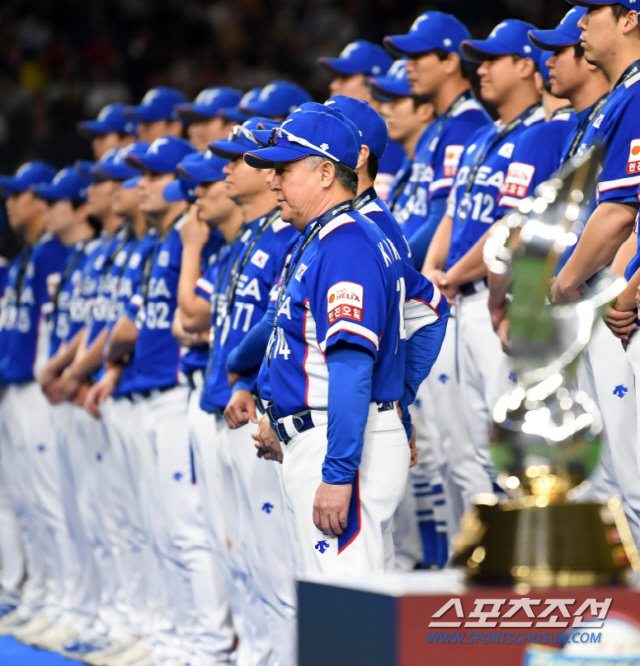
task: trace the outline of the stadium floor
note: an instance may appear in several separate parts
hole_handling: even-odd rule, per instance
[[[36,649],[30,646],[24,645],[11,636],[0,636],[0,666],[78,666],[79,662],[67,659],[58,654]]]

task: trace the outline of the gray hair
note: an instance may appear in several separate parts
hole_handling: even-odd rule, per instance
[[[336,180],[348,191],[355,195],[357,194],[358,182],[358,177],[356,171],[351,167],[347,165],[329,158],[318,155],[311,155],[304,159],[308,169],[310,170],[315,168],[325,161],[331,162],[335,168]]]

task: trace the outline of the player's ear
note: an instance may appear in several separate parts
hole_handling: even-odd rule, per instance
[[[521,79],[533,78],[537,70],[536,65],[533,59],[527,57],[518,59],[516,62]]]
[[[368,146],[364,144],[362,144],[359,155],[358,160],[356,167],[356,170],[358,170],[366,164],[370,154],[370,150]]]
[[[619,23],[621,26],[623,34],[627,34],[631,32],[639,27],[638,14],[637,10],[630,10],[628,13],[621,17]]]
[[[326,189],[332,185],[336,178],[335,165],[330,160],[324,160],[320,165],[318,171],[319,171],[320,179],[321,186]]]
[[[448,54],[446,59],[444,60],[445,66],[445,71],[449,76],[459,71],[461,67],[461,59],[459,53],[453,52]]]

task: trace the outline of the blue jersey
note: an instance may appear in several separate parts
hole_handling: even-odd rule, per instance
[[[207,366],[209,355],[209,348],[206,343],[202,343],[201,345],[189,348],[182,356],[181,360],[182,366],[182,370],[185,374],[189,374],[197,370],[204,370]],[[208,268],[211,259],[220,249],[224,243],[224,237],[217,231],[212,229],[209,239],[202,249],[201,258],[201,274],[204,275]]]
[[[637,194],[640,183],[640,131],[637,120],[640,113],[640,60],[628,67],[607,97],[600,111],[586,129],[576,153],[579,157],[591,146],[598,142],[603,142],[605,152],[600,173],[597,180],[597,203],[609,202],[637,204]]]
[[[2,298],[7,282],[9,262],[5,257],[0,255],[0,299]]]
[[[95,263],[93,279],[95,286],[95,291],[87,324],[88,333],[87,338],[87,345],[91,344],[98,336],[108,323],[110,309],[116,298],[119,281],[129,256],[133,251],[137,241],[134,234],[129,225],[125,224],[106,242],[103,248],[102,259]]]
[[[127,308],[133,314],[132,319],[136,318],[137,310],[134,306],[130,306],[131,301],[139,290],[145,264],[157,240],[157,232],[153,228],[148,230],[143,237],[135,242],[135,246],[128,259],[118,285],[116,297],[109,310],[108,326],[111,331],[120,318],[127,315]],[[117,387],[114,393],[114,398],[133,392],[134,388],[134,365],[131,359],[124,367]]]
[[[571,109],[562,106],[548,122],[535,124],[523,133],[514,149],[512,158],[498,203],[498,217],[503,217],[510,209],[517,208],[523,199],[534,195],[537,186],[551,177],[557,170],[564,147],[569,137],[574,135],[578,125],[578,117]]]
[[[395,141],[389,140],[383,155],[379,162],[379,167],[376,179],[376,187],[385,201],[388,198],[391,186],[395,176],[402,165],[405,155],[403,148]]]
[[[280,288],[277,310],[277,325],[267,352],[269,376],[276,414],[280,418],[309,409],[326,410],[328,406],[328,372],[325,353],[339,342],[346,342],[370,353],[374,358],[371,401],[398,401],[403,393],[406,353],[405,302],[409,297],[423,313],[423,318],[437,320],[447,308],[446,302],[427,280],[407,266],[393,245],[371,221],[353,209],[350,201],[328,211],[306,226],[303,239],[291,259],[286,278]]]
[[[34,244],[26,245],[21,252],[10,264],[7,277],[7,283],[0,312],[0,349],[2,353],[0,360],[0,382],[4,384],[32,381],[40,365],[45,363],[48,358],[49,337],[45,319],[52,306],[51,298],[55,293],[69,249],[50,234],[46,233]]]
[[[544,111],[541,106],[535,105],[505,126],[499,122],[483,127],[472,136],[463,152],[453,188],[448,201],[447,212],[453,219],[450,249],[446,267],[449,268],[465,255],[499,217],[498,199],[503,187],[506,175],[516,143],[529,127],[544,120]]]
[[[421,139],[408,185],[411,194],[404,210],[396,215],[403,228],[405,235],[409,238],[424,224],[428,214],[429,202],[437,198],[447,198],[454,181],[461,155],[469,137],[478,129],[491,123],[489,117],[477,100],[473,98],[470,91],[466,91],[455,100],[447,111],[430,124],[425,140]]]
[[[196,292],[204,298],[212,298],[212,322],[214,346],[211,351],[201,406],[208,411],[214,408],[224,408],[232,395],[227,378],[226,359],[231,350],[238,346],[251,328],[261,320],[269,305],[273,290],[280,276],[286,258],[299,237],[299,233],[288,224],[283,222],[277,210],[250,223],[238,242],[231,248],[225,261],[218,261],[197,285]],[[255,379],[248,388],[255,389]]]
[[[385,203],[378,197],[373,186],[354,199],[353,205],[355,209],[373,221],[382,230],[385,235],[394,245],[405,262],[411,264],[411,253],[408,242],[402,231],[399,224]]]
[[[71,305],[78,296],[84,269],[90,255],[99,246],[99,240],[94,238],[76,243],[70,250],[62,274],[61,280],[52,299],[52,309],[48,318],[50,331],[50,342],[49,353],[52,357],[58,350],[61,344],[71,340],[84,325],[84,320],[76,321],[71,318]]]
[[[427,151],[433,132],[433,122],[423,132],[418,141],[413,155],[406,158],[391,187],[390,210],[399,223],[404,234],[408,238],[418,229],[426,213],[426,203],[428,195],[428,182],[423,177],[423,163],[421,157]],[[419,202],[424,202],[420,206]]]
[[[131,300],[126,315],[135,320],[138,332],[133,358],[133,392],[172,387],[183,381],[180,362],[182,350],[181,346],[172,334],[171,329],[177,303],[177,296],[182,254],[182,244],[179,231],[180,219],[169,229],[164,238],[157,238],[155,243],[145,262],[139,288]]]

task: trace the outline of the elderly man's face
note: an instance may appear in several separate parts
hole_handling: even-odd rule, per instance
[[[299,230],[303,230],[307,223],[311,221],[315,216],[310,212],[315,210],[315,203],[314,192],[317,192],[317,187],[314,187],[314,181],[319,179],[318,166],[313,166],[306,160],[276,163],[275,172],[270,184],[271,190],[275,192],[282,219]]]

